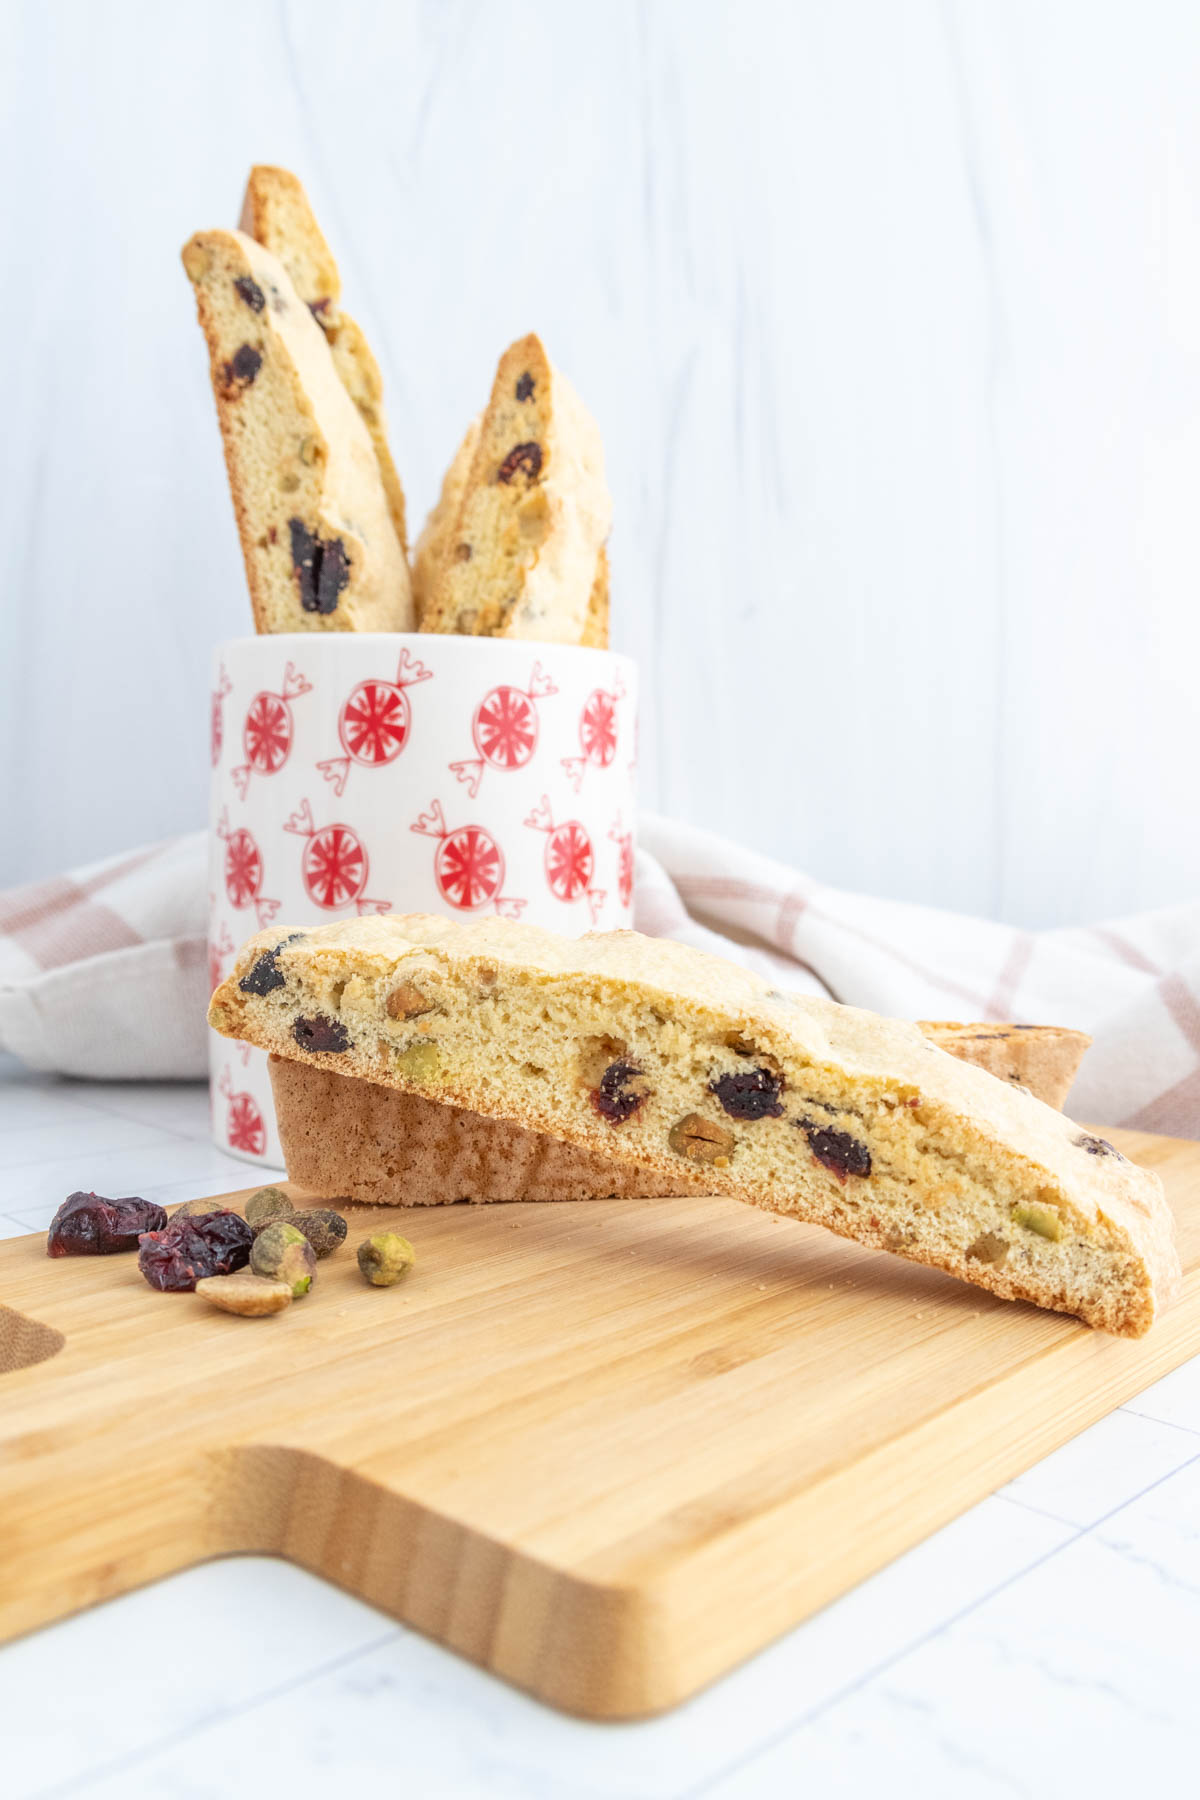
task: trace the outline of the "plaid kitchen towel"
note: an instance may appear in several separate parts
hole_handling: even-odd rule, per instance
[[[1057,1024],[1087,1030],[1095,1040],[1071,1094],[1070,1111],[1086,1120],[1200,1138],[1200,905],[1186,905],[1115,923],[1041,932],[845,892],[692,827],[641,815],[635,909],[639,930],[696,944],[756,967],[775,983],[899,1017]],[[210,984],[204,938],[206,859],[205,834],[197,833],[0,896],[0,1044],[36,1068],[95,1078],[201,1077],[206,1071],[205,1008]]]

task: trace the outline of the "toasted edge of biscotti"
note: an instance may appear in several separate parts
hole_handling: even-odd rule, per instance
[[[341,275],[301,181],[290,171],[276,166],[256,165],[249,171],[239,228],[277,256],[328,339],[336,371],[369,431],[397,536],[406,555],[408,550],[405,495],[390,447],[383,405],[383,385],[377,361],[359,323],[341,307]]]

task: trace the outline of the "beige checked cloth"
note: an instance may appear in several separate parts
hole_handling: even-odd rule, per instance
[[[640,819],[635,922],[642,931],[694,943],[758,968],[774,982],[894,1016],[1066,1025],[1087,1030],[1095,1040],[1070,1097],[1070,1112],[1084,1119],[1200,1139],[1200,904],[1190,904],[1115,923],[1040,932],[840,891],[697,829],[645,814]],[[202,1076],[206,1072],[205,1013],[209,983],[205,938],[206,843],[197,832],[0,896],[0,1045],[38,1069],[102,1079]]]

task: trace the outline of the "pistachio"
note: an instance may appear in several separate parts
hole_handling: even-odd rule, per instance
[[[1012,1216],[1015,1223],[1041,1236],[1058,1242],[1064,1236],[1062,1217],[1056,1207],[1033,1202],[1016,1203],[1012,1209]]]
[[[386,1009],[388,1017],[394,1020],[405,1020],[420,1016],[436,1009],[434,1005],[413,981],[403,980],[388,995]]]
[[[430,1082],[437,1078],[441,1059],[439,1049],[434,1043],[422,1042],[411,1045],[397,1056],[396,1063],[397,1073],[415,1082]]]
[[[324,1207],[299,1210],[291,1214],[287,1222],[304,1235],[312,1247],[318,1260],[325,1258],[344,1243],[348,1232],[347,1220],[335,1211]]]
[[[289,1222],[278,1220],[264,1228],[255,1238],[250,1254],[250,1266],[254,1274],[286,1283],[293,1298],[301,1297],[309,1291],[316,1264],[316,1255],[306,1236]]]
[[[362,1276],[372,1285],[384,1286],[393,1285],[405,1276],[415,1261],[415,1253],[410,1243],[396,1232],[380,1232],[366,1239],[358,1246],[357,1257]]]
[[[228,1206],[223,1199],[203,1198],[189,1201],[175,1209],[171,1216],[173,1218],[209,1216],[215,1212],[232,1211],[237,1210]]]
[[[244,1268],[228,1275],[201,1278],[196,1284],[195,1292],[220,1310],[232,1314],[253,1317],[268,1316],[284,1310],[292,1303],[292,1290],[286,1281],[266,1278]]]
[[[244,1215],[248,1224],[257,1232],[277,1220],[289,1218],[295,1209],[289,1197],[278,1186],[269,1186],[259,1190],[250,1197],[245,1206]]]
[[[727,1127],[692,1112],[678,1121],[668,1133],[668,1144],[673,1151],[691,1161],[726,1168],[735,1144],[734,1134]]]
[[[300,440],[298,451],[300,461],[307,466],[311,466],[317,461],[319,452],[316,440],[311,437],[305,437]]]

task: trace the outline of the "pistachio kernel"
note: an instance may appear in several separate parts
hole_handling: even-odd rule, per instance
[[[246,1202],[244,1213],[247,1222],[257,1233],[276,1220],[289,1219],[294,1210],[293,1203],[283,1190],[276,1186],[268,1186],[257,1191]]]
[[[691,1113],[678,1121],[668,1133],[668,1142],[671,1149],[688,1160],[723,1168],[727,1166],[735,1144],[734,1134],[728,1128],[697,1113]]]
[[[412,1246],[405,1238],[394,1232],[380,1232],[364,1240],[358,1247],[357,1260],[363,1276],[371,1285],[384,1286],[393,1285],[404,1277],[415,1261],[415,1253]]]
[[[427,1042],[413,1044],[398,1054],[395,1065],[397,1073],[415,1082],[429,1082],[437,1079],[441,1057],[437,1045]]]
[[[234,1315],[253,1317],[269,1316],[285,1310],[292,1302],[292,1288],[284,1281],[263,1277],[248,1269],[242,1269],[227,1275],[202,1278],[196,1282],[195,1292],[219,1310]]]
[[[388,995],[386,1006],[387,1016],[394,1020],[405,1020],[423,1015],[435,1010],[434,1005],[413,981],[403,980]]]
[[[1012,1211],[1012,1217],[1015,1223],[1049,1240],[1060,1241],[1064,1235],[1062,1216],[1056,1207],[1032,1202],[1014,1204]]]
[[[287,1221],[278,1220],[264,1228],[255,1238],[250,1254],[250,1267],[256,1275],[286,1283],[293,1298],[300,1298],[309,1291],[316,1265],[316,1255],[306,1236]]]

